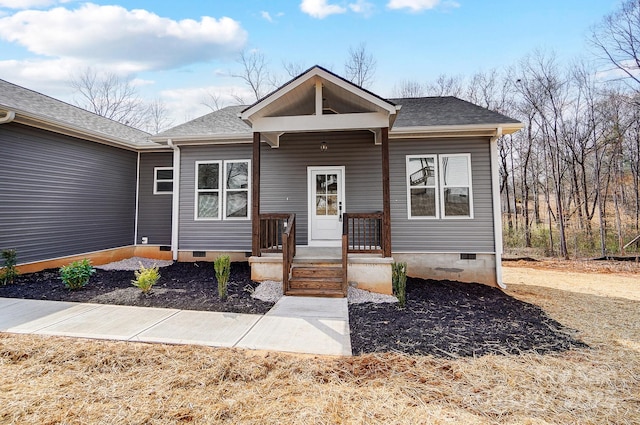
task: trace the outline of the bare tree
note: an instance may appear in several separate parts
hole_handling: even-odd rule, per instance
[[[366,48],[366,43],[361,43],[356,47],[349,47],[348,56],[345,65],[345,75],[346,79],[363,88],[368,88],[373,84],[377,63],[373,55],[368,52]]]
[[[417,81],[413,80],[403,79],[398,84],[394,86],[393,92],[395,96],[403,98],[412,98],[425,96],[426,90],[425,85]]]
[[[258,100],[265,96],[270,88],[272,80],[268,68],[268,61],[263,53],[255,50],[250,51],[242,51],[239,55],[237,61],[241,68],[240,73],[231,73],[231,76],[240,79],[250,88],[252,93],[255,98],[254,100]],[[236,99],[243,101],[240,103],[245,103],[243,99]]]
[[[96,70],[90,67],[85,69],[78,74],[71,76],[69,84],[80,98],[75,100],[76,105],[102,116],[137,128],[143,127],[147,118],[147,112],[148,108],[138,94],[136,87],[131,84],[129,80],[124,79],[113,73],[98,74]]]
[[[427,94],[431,96],[450,96],[461,97],[464,91],[463,86],[463,78],[460,76],[448,76],[444,74],[440,74],[433,82],[427,84],[426,89]]]
[[[592,29],[590,40],[595,47],[601,58],[611,63],[614,67],[625,75],[625,79],[635,82],[635,91],[640,93],[640,0],[626,0],[618,10],[606,16],[601,23]]]
[[[173,120],[168,117],[168,110],[165,103],[160,99],[155,99],[149,104],[147,112],[147,119],[146,128],[148,132],[155,134],[159,133],[167,129],[173,125]]]
[[[551,198],[548,189],[545,194],[549,216],[550,232],[551,237],[552,209],[556,210],[555,219],[558,227],[560,247],[560,255],[564,258],[568,258],[568,252],[566,239],[565,188],[563,181],[568,168],[565,161],[567,152],[563,137],[563,112],[567,106],[568,88],[567,81],[559,71],[556,61],[555,55],[547,55],[541,52],[537,52],[522,59],[520,66],[522,74],[516,86],[523,98],[533,109],[536,113],[535,118],[541,131],[546,161],[545,166],[550,166],[551,174],[545,174],[550,177],[553,185],[553,199],[555,206],[551,206]],[[553,246],[551,241],[551,251],[553,251]]]
[[[291,61],[285,62],[284,60],[282,64],[286,73],[290,78],[294,78],[298,76],[304,72],[306,68],[303,62],[299,61]]]
[[[201,98],[201,104],[209,108],[213,112],[220,110],[223,106],[220,94],[212,92],[207,90],[203,94]]]

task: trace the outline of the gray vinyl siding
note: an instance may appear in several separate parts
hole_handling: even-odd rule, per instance
[[[250,144],[190,146],[181,147],[180,194],[179,250],[192,250],[203,251],[210,250],[251,251],[251,241],[252,227],[250,217],[245,220],[195,220],[194,216],[195,202],[195,165],[196,161],[252,159],[252,145]]]
[[[397,252],[494,252],[493,216],[491,180],[490,148],[488,139],[446,140],[390,140],[390,174],[392,251]],[[408,219],[407,208],[406,163],[406,155],[421,154],[452,154],[455,153],[471,153],[473,203],[474,219]]]
[[[138,226],[137,239],[136,243],[140,244],[142,241],[142,237],[148,237],[148,244],[159,245],[171,245],[172,198],[172,194],[154,194],[154,167],[173,167],[173,156],[172,152],[140,153],[139,187],[138,206]]]
[[[0,249],[17,248],[19,264],[123,246],[132,245],[134,235],[136,170],[136,153],[29,127],[14,123],[0,125],[0,155],[2,162],[0,169]]]
[[[373,133],[366,131],[360,132],[304,133],[282,136],[279,148],[274,149],[264,144],[261,151],[261,213],[273,212],[296,213],[296,240],[298,245],[306,245],[308,241],[308,193],[307,166],[345,166],[345,212],[373,212],[382,210],[381,147],[374,144]],[[327,143],[328,149],[322,153],[319,146],[323,141]]]
[[[491,188],[490,153],[488,140],[390,140],[390,182],[391,188],[392,248],[394,252],[494,252],[493,222]],[[305,246],[308,242],[308,195],[307,166],[345,166],[345,182],[346,212],[373,212],[382,210],[381,147],[374,144],[372,132],[336,132],[331,133],[304,133],[282,136],[279,148],[272,148],[265,144],[261,145],[261,213],[295,213],[297,218],[297,243]],[[449,153],[471,153],[474,219],[460,219],[409,220],[407,213],[405,161],[408,154],[444,154]],[[251,143],[234,145],[186,146],[181,148],[179,248],[183,250],[220,250],[251,251],[251,220],[225,220],[199,221],[194,219],[195,191],[195,161],[251,159],[252,153]],[[326,152],[320,152],[320,144],[324,141],[329,146]]]
[[[345,166],[346,212],[369,212],[382,210],[381,171],[381,148],[373,143],[373,132],[308,133],[282,136],[279,148],[272,148],[263,143],[261,147],[261,213],[296,213],[296,232],[297,244],[307,245],[308,223],[308,197],[307,166]],[[194,219],[195,191],[195,161],[213,160],[252,159],[252,144],[214,145],[198,147],[181,146],[179,249],[184,250],[224,250],[251,251],[251,220],[218,220],[206,221]],[[323,140],[328,144],[328,151],[320,152],[320,144]]]

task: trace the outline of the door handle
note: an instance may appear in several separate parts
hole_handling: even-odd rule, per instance
[[[339,205],[339,222],[342,222],[342,203],[340,200]]]

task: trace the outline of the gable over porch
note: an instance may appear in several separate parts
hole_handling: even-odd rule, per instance
[[[339,294],[346,295],[349,254],[366,253],[375,258],[387,258],[377,264],[385,264],[381,282],[377,282],[376,290],[389,293],[391,288],[390,264],[391,250],[389,164],[389,128],[395,119],[399,107],[355,85],[320,67],[316,66],[238,114],[253,129],[252,168],[252,274],[257,279],[277,274],[283,276],[284,293]],[[319,140],[314,155],[320,165],[307,167],[307,173],[293,178],[307,181],[308,188],[307,231],[307,245],[340,247],[341,263],[337,266],[310,266],[306,260],[305,272],[295,266],[297,216],[290,211],[266,213],[261,204],[263,141],[268,145],[271,156],[290,156],[295,163],[295,157],[289,154],[297,142],[301,147],[310,140]],[[328,149],[342,148],[341,143],[349,134],[369,141],[369,149],[375,147],[379,150],[378,161],[366,165],[379,170],[380,184],[382,203],[380,211],[347,211],[349,196],[345,194],[345,162],[358,160],[358,150],[347,153],[341,158],[322,157]],[[281,260],[259,258],[275,252],[281,252]],[[287,192],[288,185],[284,181],[281,194],[288,200]],[[362,186],[359,190],[372,190]],[[358,146],[365,151],[367,146]],[[328,279],[313,279],[322,276]],[[295,276],[301,272],[300,280]]]

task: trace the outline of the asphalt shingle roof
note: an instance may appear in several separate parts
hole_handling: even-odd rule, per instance
[[[430,97],[389,99],[393,103],[402,106],[395,121],[393,128],[467,125],[480,124],[500,124],[519,123],[519,121],[452,96],[446,97]],[[247,108],[246,104],[226,107],[170,129],[157,135],[159,137],[174,137],[207,136],[225,134],[247,134],[252,132],[251,127],[239,118],[238,114]]]
[[[187,122],[167,130],[156,135],[158,137],[167,137],[206,136],[224,134],[244,134],[252,132],[252,128],[239,118],[238,115],[242,110],[246,108],[246,105],[236,105],[234,106],[229,106]]]
[[[394,124],[394,128],[409,127],[419,127],[457,125],[490,124],[517,124],[519,121],[452,96],[445,97],[429,97],[389,99],[394,103],[402,105]]]
[[[38,117],[64,125],[64,124],[101,134],[108,138],[118,138],[140,147],[158,145],[148,140],[150,134],[98,115],[83,109],[45,95],[0,79],[0,107],[25,113],[31,116]]]
[[[101,134],[108,138],[119,138],[139,147],[159,146],[149,140],[150,134],[89,112],[83,109],[0,79],[0,106],[8,109],[68,125]],[[387,100],[401,106],[393,128],[471,125],[494,124],[517,124],[519,121],[452,96],[442,97],[399,98]],[[247,108],[247,105],[236,105],[223,108],[167,130],[155,136],[160,138],[183,137],[202,137],[217,135],[238,135],[251,133],[251,127],[239,118],[238,114]]]

